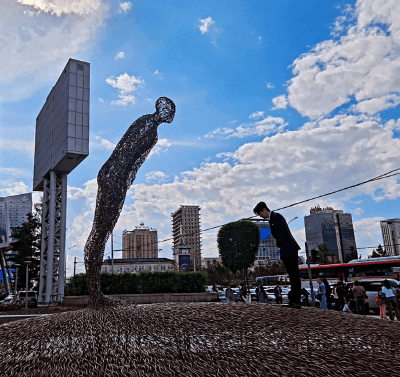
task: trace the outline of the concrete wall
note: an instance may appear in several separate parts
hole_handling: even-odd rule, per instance
[[[172,302],[183,302],[187,303],[192,302],[207,302],[218,301],[218,294],[210,292],[203,292],[199,293],[182,293],[148,294],[131,294],[109,295],[108,296],[130,301],[130,302],[138,304],[165,303]],[[63,306],[87,306],[88,302],[89,296],[65,296],[63,300]]]

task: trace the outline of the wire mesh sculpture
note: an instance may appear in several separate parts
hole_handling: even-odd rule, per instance
[[[109,158],[99,171],[97,179],[98,187],[95,213],[92,228],[84,249],[84,256],[89,294],[89,306],[93,308],[100,308],[107,305],[118,305],[123,303],[118,300],[114,300],[103,295],[100,286],[100,272],[106,243],[117,222],[124,203],[127,191],[134,181],[137,172],[158,140],[157,133],[157,126],[164,122],[169,123],[173,121],[175,113],[175,104],[169,99],[161,96],[155,103],[156,110],[154,114],[145,115],[137,119],[128,129]]]
[[[278,305],[209,303],[177,304],[172,303],[124,307],[118,306],[100,310],[87,309],[14,322],[0,326],[0,366],[1,374],[8,377],[37,376],[210,376],[265,376],[392,376],[400,369],[400,360],[397,354],[400,347],[400,327],[397,321],[383,321],[375,318],[333,311],[323,311],[312,307],[299,310],[282,308]]]

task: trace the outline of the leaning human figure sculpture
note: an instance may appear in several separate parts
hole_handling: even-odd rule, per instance
[[[100,170],[97,177],[98,188],[96,200],[96,207],[92,229],[85,245],[84,252],[85,264],[89,294],[88,306],[95,309],[99,309],[105,306],[118,305],[122,302],[104,296],[100,287],[100,276],[106,243],[117,222],[125,200],[126,194],[133,182],[139,169],[158,140],[157,133],[157,127],[164,122],[169,123],[173,121],[175,113],[175,103],[166,97],[160,97],[155,104],[156,110],[154,114],[145,115],[137,119],[128,129],[117,145],[112,154]]]

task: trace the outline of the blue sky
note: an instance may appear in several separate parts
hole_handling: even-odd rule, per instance
[[[67,247],[67,276],[72,272],[74,256],[83,262],[83,248],[92,224],[96,190],[96,175],[129,125],[142,115],[154,112],[154,104],[158,97],[167,96],[175,102],[177,110],[173,123],[161,125],[158,130],[159,141],[140,170],[130,191],[114,233],[114,249],[121,249],[122,230],[131,230],[142,222],[158,230],[160,240],[171,237],[171,215],[181,204],[200,205],[202,229],[252,215],[252,207],[262,199],[274,209],[360,182],[400,167],[399,114],[400,94],[400,4],[395,0],[323,1],[183,1],[33,0],[8,0],[2,7],[0,18],[1,75],[0,112],[0,196],[31,192],[36,117],[69,57],[91,63],[90,156],[68,176]],[[281,212],[288,220],[299,217],[289,225],[302,246],[305,240],[303,217],[316,205],[333,207],[352,214],[359,251],[364,257],[373,250],[360,248],[382,244],[379,220],[400,217],[398,207],[400,191],[397,176],[290,208]],[[215,229],[202,235],[203,256],[217,256]],[[160,256],[172,257],[171,242],[160,243]],[[108,241],[106,255],[111,251]]]

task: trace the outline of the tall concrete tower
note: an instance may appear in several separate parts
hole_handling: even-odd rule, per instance
[[[43,191],[43,211],[41,257],[38,304],[54,304],[62,301],[64,294],[65,249],[66,227],[67,175],[89,155],[89,104],[90,82],[90,64],[85,62],[70,59],[48,97],[36,120],[35,151],[33,186],[34,191]]]

